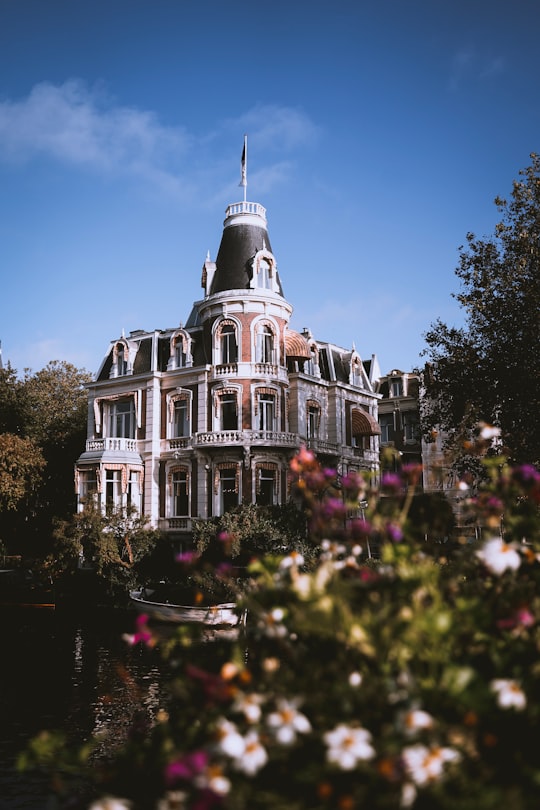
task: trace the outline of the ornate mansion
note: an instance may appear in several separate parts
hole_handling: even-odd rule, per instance
[[[315,339],[308,331],[297,332],[288,328],[293,308],[285,297],[267,229],[266,211],[261,204],[245,201],[228,206],[220,245],[215,262],[208,255],[202,269],[203,298],[195,302],[184,326],[148,332],[139,330],[112,340],[95,379],[89,386],[87,447],[76,463],[76,487],[80,510],[89,496],[94,497],[102,509],[132,505],[149,517],[150,525],[162,529],[179,541],[190,539],[191,518],[217,516],[241,503],[284,504],[289,500],[288,464],[301,445],[313,449],[324,464],[342,472],[366,470],[376,479],[379,468],[378,379],[380,374],[375,356],[365,363],[356,351]]]

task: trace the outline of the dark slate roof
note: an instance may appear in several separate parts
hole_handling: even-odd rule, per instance
[[[249,289],[252,274],[251,269],[251,263],[256,253],[264,248],[272,253],[267,228],[250,223],[231,225],[224,228],[220,246],[216,260],[216,271],[212,283],[210,294],[237,289]],[[278,276],[278,287],[280,295],[283,295],[280,281]]]
[[[151,366],[152,344],[152,338],[146,338],[140,341],[133,365],[133,374],[141,374],[150,371]]]

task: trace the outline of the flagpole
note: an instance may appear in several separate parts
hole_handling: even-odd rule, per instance
[[[244,143],[241,162],[241,180],[240,185],[242,185],[244,190],[244,203],[247,199],[247,135],[244,135]]]

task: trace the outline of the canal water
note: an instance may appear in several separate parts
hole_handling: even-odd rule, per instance
[[[73,746],[97,733],[104,733],[104,747],[125,738],[132,718],[142,708],[151,720],[162,703],[161,662],[158,655],[140,647],[132,647],[122,639],[123,632],[133,632],[135,615],[127,611],[98,611],[84,616],[65,609],[1,608],[0,612],[0,810],[47,810],[49,793],[46,779],[35,774],[18,773],[15,766],[18,754],[25,749],[29,740],[44,729],[59,729],[67,734]]]

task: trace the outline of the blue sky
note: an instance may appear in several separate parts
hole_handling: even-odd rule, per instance
[[[226,205],[241,199],[240,162],[244,132],[248,135],[248,198],[267,207],[268,229],[286,297],[293,306],[292,328],[309,327],[316,338],[355,348],[365,360],[377,354],[383,373],[397,367],[406,370],[420,364],[425,332],[437,317],[459,326],[463,315],[450,293],[459,291],[455,270],[466,233],[491,235],[498,216],[493,197],[509,195],[514,179],[540,145],[540,50],[537,44],[540,16],[539,0],[273,0],[269,3],[233,0],[0,0],[0,333],[4,363],[37,371],[51,360],[65,360],[95,373],[110,340],[132,330],[169,328],[187,320],[193,301],[201,299],[200,273],[207,251],[216,258]]]

